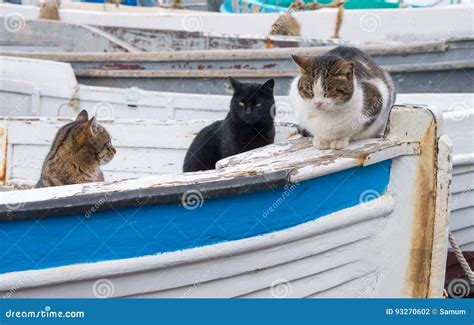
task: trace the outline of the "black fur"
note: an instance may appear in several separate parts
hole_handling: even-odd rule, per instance
[[[273,112],[275,105],[273,93],[274,79],[267,80],[264,84],[256,83],[246,83],[240,82],[229,76],[230,82],[234,90],[229,112],[224,120],[217,121],[201,130],[192,143],[186,154],[183,167],[184,172],[200,171],[214,169],[217,161],[224,158],[257,148],[270,144],[274,142],[275,132],[273,117]]]

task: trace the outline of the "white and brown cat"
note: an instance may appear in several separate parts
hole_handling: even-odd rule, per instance
[[[293,59],[299,67],[300,72],[291,85],[290,94],[290,100],[300,129],[308,132],[314,137],[313,144],[317,149],[341,149],[347,146],[351,140],[358,140],[373,137],[379,135],[385,127],[388,119],[389,112],[395,101],[396,94],[392,80],[388,73],[379,66],[364,52],[356,48],[340,46],[321,56],[316,57],[293,55]]]

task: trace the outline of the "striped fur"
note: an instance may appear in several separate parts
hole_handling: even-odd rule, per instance
[[[44,187],[103,181],[104,179],[100,166],[110,161],[114,156],[116,151],[111,142],[110,136],[102,125],[97,124],[94,117],[89,120],[87,111],[83,111],[77,116],[76,120],[61,127],[56,135],[51,148],[44,161],[40,179],[36,186],[37,188]]]

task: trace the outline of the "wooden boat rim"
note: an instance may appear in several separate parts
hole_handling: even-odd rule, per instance
[[[226,78],[229,76],[247,78],[255,77],[259,78],[286,77],[293,77],[297,75],[297,69],[266,70],[264,69],[244,69],[198,70],[119,70],[97,69],[88,69],[76,68],[73,69],[76,76],[81,77],[97,77],[120,78]],[[389,65],[384,67],[389,73],[416,72],[443,71],[450,70],[474,68],[474,62],[457,61],[455,62],[445,62],[429,63],[409,64]]]
[[[123,29],[137,31],[152,31],[168,33],[183,33],[187,35],[196,35],[204,37],[247,39],[275,41],[283,41],[296,42],[305,40],[326,42],[329,44],[357,44],[354,42],[331,38],[326,39],[318,38],[311,38],[299,36],[273,35],[262,36],[258,35],[245,35],[224,33],[201,31],[185,31],[169,29],[151,29],[143,28],[111,26],[87,25],[70,22],[49,20],[25,19],[26,23],[30,22],[54,25],[66,25],[79,28],[83,28],[98,34],[103,37],[111,40],[115,43],[115,39],[122,41],[111,34],[106,29],[115,29],[119,30]],[[387,43],[401,45],[405,42],[392,41],[387,41]],[[377,44],[381,42],[367,42],[367,44]],[[6,18],[0,16],[0,20],[4,20]],[[125,42],[125,44],[130,45]]]
[[[292,54],[311,55],[321,55],[337,46],[319,46],[317,47],[279,48],[263,49],[211,50],[189,51],[178,51],[131,53],[101,53],[85,52],[81,53],[35,52],[6,51],[0,52],[0,55],[7,56],[16,56],[59,61],[78,62],[86,61],[89,62],[112,61],[118,62],[133,61],[147,62],[160,61],[165,62],[187,60],[221,60],[225,61],[229,60],[246,59],[256,60],[263,59],[288,59]],[[428,41],[397,44],[379,44],[361,45],[358,47],[372,55],[403,55],[430,52],[443,52],[447,51],[453,42],[464,41],[468,40],[473,41],[474,37],[466,37],[459,39],[435,41]]]

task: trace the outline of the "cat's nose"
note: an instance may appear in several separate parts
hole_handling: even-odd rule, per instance
[[[314,104],[316,108],[321,108],[322,104],[322,101],[314,101]]]
[[[251,113],[251,108],[249,107],[247,107],[245,113],[247,114],[245,115],[250,115]]]

